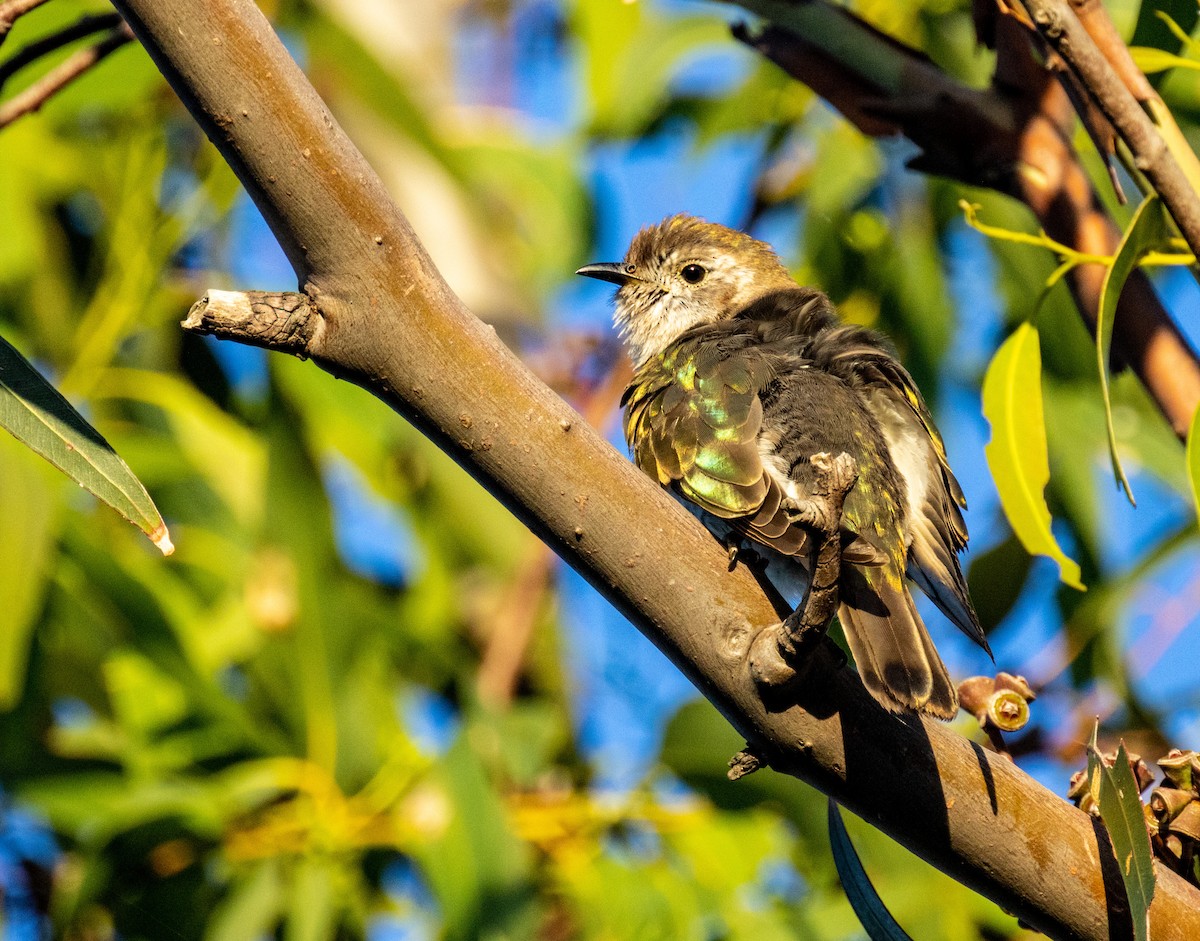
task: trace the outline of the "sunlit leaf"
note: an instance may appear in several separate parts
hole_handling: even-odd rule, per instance
[[[23,688],[30,638],[42,601],[51,566],[52,552],[58,531],[58,515],[54,473],[37,458],[14,442],[0,442],[0,571],[0,596],[4,601],[0,608],[0,711],[14,706]]]
[[[8,342],[0,338],[0,425],[86,489],[143,530],[166,556],[173,548],[165,523],[144,487],[104,438]]]
[[[1014,531],[1029,553],[1049,556],[1059,563],[1061,581],[1083,591],[1079,565],[1065,554],[1051,532],[1051,517],[1043,494],[1050,477],[1041,388],[1041,360],[1037,328],[1026,321],[1000,347],[988,368],[983,385],[983,410],[991,425],[993,435],[985,448],[985,453],[1004,511]]]
[[[1118,302],[1125,283],[1143,254],[1162,240],[1166,231],[1159,197],[1152,193],[1138,207],[1121,241],[1112,264],[1105,273],[1097,313],[1096,336],[1097,362],[1104,404],[1109,447],[1113,470],[1131,504],[1136,502],[1119,457],[1113,420],[1108,374],[1114,323]]]
[[[1164,50],[1147,47],[1131,47],[1130,52],[1136,65],[1145,73],[1150,74],[1173,68],[1184,68],[1196,70],[1200,70],[1200,61],[1185,58]]]
[[[1200,515],[1200,408],[1198,408],[1192,419],[1187,435],[1186,456],[1186,462],[1188,477],[1194,505]]]
[[[829,798],[828,805],[828,826],[832,853],[843,888],[850,903],[871,941],[913,941],[897,923],[880,898],[863,867],[843,822],[837,803]]]
[[[225,898],[213,913],[205,932],[205,941],[255,941],[268,935],[282,913],[283,891],[278,860],[268,859],[254,865],[249,871],[239,872]]]

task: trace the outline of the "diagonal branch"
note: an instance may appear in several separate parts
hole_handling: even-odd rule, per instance
[[[1,46],[17,20],[48,0],[7,0],[7,2],[0,2],[0,44]]]
[[[7,60],[0,64],[0,89],[15,74],[38,59],[71,43],[96,33],[115,29],[123,23],[116,13],[107,13],[86,16],[82,17],[74,23],[29,44],[23,47]]]
[[[109,32],[103,39],[91,46],[75,53],[40,79],[0,105],[0,129],[4,128],[22,116],[37,111],[50,99],[83,74],[134,37],[123,24]]]
[[[1070,0],[1070,5],[1085,30],[1125,87],[1149,116],[1160,132],[1168,149],[1179,164],[1193,191],[1200,187],[1200,161],[1184,137],[1173,116],[1153,86],[1135,63],[1128,47],[1121,38],[1106,8],[1100,0]],[[1091,108],[1098,107],[1098,103],[1089,95]]]
[[[1074,71],[1131,151],[1134,163],[1160,195],[1192,251],[1200,258],[1200,199],[1159,130],[1127,86],[1127,80],[1137,87],[1137,80],[1121,77],[1065,0],[1022,0],[1039,31]]]
[[[1050,934],[1067,938],[1105,940],[1120,888],[1116,865],[1098,862],[1096,833],[1089,818],[1013,767],[932,720],[889,715],[873,702],[851,671],[836,668],[819,648],[806,682],[791,689],[795,703],[767,707],[750,675],[746,654],[757,632],[778,618],[746,568],[728,572],[726,554],[697,521],[621,456],[524,367],[448,288],[383,185],[336,123],[251,0],[116,0],[117,7],[261,208],[297,271],[304,293],[272,304],[200,305],[188,317],[189,328],[301,353],[334,374],[365,387],[419,426],[632,619],[721,710],[772,767],[808,780],[938,866]],[[1155,941],[1200,937],[1200,893],[1164,870],[1151,912]]]

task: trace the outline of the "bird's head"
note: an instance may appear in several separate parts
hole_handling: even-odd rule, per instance
[[[591,264],[578,269],[578,274],[619,284],[614,321],[628,344],[636,367],[662,352],[684,332],[698,325],[732,317],[755,300],[772,292],[796,286],[771,246],[738,231],[681,213],[640,231],[633,240],[622,262]]]

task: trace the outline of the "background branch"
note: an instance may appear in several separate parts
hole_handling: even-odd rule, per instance
[[[249,0],[116,0],[117,7],[256,201],[288,253],[310,303],[296,306],[290,338],[308,336],[303,351],[326,370],[366,387],[426,432],[634,621],[724,713],[771,766],[809,781],[935,864],[1057,938],[1105,939],[1119,893],[1115,863],[1099,864],[1094,822],[1021,772],[936,722],[884,713],[850,671],[834,669],[821,652],[805,683],[765,704],[749,675],[745,654],[758,629],[776,620],[772,607],[744,566],[729,574],[726,554],[694,519],[590,429],[463,306],[440,277],[400,211]],[[1171,873],[1162,870],[1151,916],[1156,941],[1196,937],[1200,930],[1200,895]],[[200,310],[199,323],[214,335],[247,337],[247,323],[225,324],[220,310]],[[259,345],[273,344],[257,331]]]
[[[99,32],[115,29],[123,24],[118,15],[110,13],[85,16],[68,26],[23,47],[0,65],[0,89],[17,72],[38,59],[75,41]]]
[[[971,89],[945,73],[922,54],[884,35],[847,11],[816,0],[739,0],[740,6],[771,19],[771,25],[754,32],[735,27],[735,35],[827,99],[863,132],[875,137],[901,133],[923,149],[911,167],[1003,192],[1027,204],[1050,237],[1090,254],[1113,255],[1122,234],[1102,206],[1069,138],[1075,110],[1053,72],[1033,58],[1026,27],[987,2],[976,20],[981,38],[997,49],[997,69],[990,89]],[[1145,274],[1139,270],[1128,279],[1118,306],[1112,346],[1118,358],[1134,370],[1178,436],[1183,437],[1200,401],[1200,362],[1160,302]],[[1079,265],[1066,279],[1085,324],[1093,331],[1105,269],[1099,265]]]
[[[46,0],[8,0],[0,5],[0,45],[2,45],[17,19],[46,2]]]
[[[132,39],[132,35],[123,24],[113,30],[100,41],[75,53],[40,79],[0,106],[0,128],[5,127],[24,115],[37,111],[51,98],[84,73]]]
[[[1162,199],[1192,251],[1200,258],[1200,199],[1159,131],[1065,0],[1022,0],[1039,31],[1056,51],[1081,78],[1082,82],[1131,151],[1135,167],[1143,173]]]

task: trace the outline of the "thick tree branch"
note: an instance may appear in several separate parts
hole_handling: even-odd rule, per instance
[[[1098,863],[1100,839],[1090,819],[1013,767],[936,722],[887,714],[873,702],[851,671],[833,669],[819,649],[805,682],[788,689],[790,703],[765,704],[750,676],[745,655],[757,631],[778,618],[745,566],[729,573],[726,554],[692,517],[592,431],[472,315],[445,285],[399,210],[249,0],[116,0],[116,5],[264,212],[296,268],[307,299],[283,316],[287,349],[302,350],[330,372],[364,386],[422,428],[635,622],[722,711],[771,766],[809,781],[934,863],[1055,937],[1104,940],[1120,892],[1115,860]],[[1151,916],[1156,941],[1200,936],[1200,896],[1176,876],[1162,870]],[[226,326],[212,308],[202,321],[210,332],[269,344],[280,317],[274,310],[257,313],[269,330],[254,329],[242,318]]]
[[[912,167],[1001,191],[1026,203],[1050,237],[1090,254],[1113,255],[1122,235],[1103,209],[1069,139],[1074,108],[1052,72],[1032,59],[1025,28],[1012,17],[998,14],[994,0],[981,0],[980,35],[997,49],[997,71],[990,89],[968,88],[943,72],[923,55],[882,34],[847,11],[819,0],[737,0],[739,5],[769,18],[773,24],[753,33],[740,29],[735,34],[828,100],[862,131],[875,137],[902,133],[923,149]],[[1157,297],[1147,277],[1139,269],[1128,280],[1119,302],[1112,347],[1118,357],[1135,371],[1178,436],[1183,437],[1200,402],[1200,363]],[[1084,323],[1093,331],[1105,269],[1098,265],[1080,265],[1067,278]],[[1097,134],[1105,131],[1095,119],[1090,123]]]

